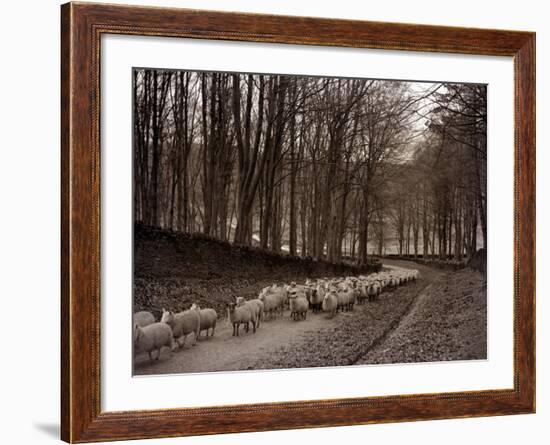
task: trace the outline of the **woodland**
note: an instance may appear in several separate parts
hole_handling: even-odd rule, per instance
[[[326,259],[334,263],[347,259],[364,265],[371,255],[396,254],[450,259],[470,258],[478,249],[487,247],[487,90],[486,85],[281,75],[142,69],[133,69],[133,122],[134,222],[185,233],[200,233],[225,241],[262,248],[275,253]]]

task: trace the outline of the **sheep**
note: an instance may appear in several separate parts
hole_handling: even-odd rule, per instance
[[[307,311],[309,307],[309,303],[305,293],[301,291],[294,291],[289,294],[289,303],[291,312],[291,316],[295,321],[299,319],[306,319]]]
[[[187,335],[194,333],[194,339],[192,345],[195,346],[200,332],[200,316],[198,310],[188,310],[175,314],[170,311],[163,310],[161,321],[167,323],[172,329],[174,338],[180,348],[184,348]],[[183,337],[183,341],[180,345],[180,341]]]
[[[246,303],[252,307],[255,313],[256,321],[256,327],[259,328],[264,315],[264,302],[259,299],[253,299],[246,302]]]
[[[323,311],[328,313],[330,318],[332,318],[336,315],[338,306],[338,299],[334,291],[330,290],[325,294],[323,299],[322,306]]]
[[[247,304],[243,304],[239,306],[235,303],[228,303],[227,306],[228,314],[230,321],[233,326],[233,336],[239,336],[239,330],[240,324],[246,324],[246,330],[248,333],[248,327],[250,322],[252,322],[253,328],[253,333],[257,332],[256,331],[256,318],[252,306]]]
[[[364,304],[365,301],[368,297],[368,282],[362,281],[361,282],[358,287],[357,300],[358,304],[360,305]]]
[[[264,310],[266,315],[266,319],[270,318],[269,319],[273,318],[274,314],[278,311],[280,306],[280,302],[279,298],[276,294],[268,293],[264,293],[259,296],[258,299],[260,301],[264,304]]]
[[[242,297],[237,297],[236,302],[237,306],[248,305],[251,309],[253,311],[256,322],[256,327],[259,328],[263,318],[264,308],[264,304],[262,300],[258,299],[246,300]],[[248,332],[248,324],[245,331]]]
[[[199,338],[202,332],[202,331],[206,330],[206,337],[210,336],[209,335],[209,330],[212,329],[212,334],[210,335],[214,337],[217,320],[217,313],[214,309],[210,308],[206,308],[202,309],[197,305],[193,303],[191,309],[197,310],[199,314],[200,321]]]
[[[348,288],[348,310],[352,311],[354,310],[354,306],[356,302],[356,298],[357,294],[355,290],[352,288]]]
[[[338,307],[341,311],[346,311],[353,310],[353,306],[355,302],[355,296],[353,292],[346,288],[344,289],[339,289],[337,293]]]
[[[306,297],[310,303],[312,298],[315,292],[315,287],[311,284],[307,285],[300,285],[296,286],[297,290],[302,291],[306,296]]]
[[[140,327],[144,327],[151,324],[155,323],[155,319],[152,313],[147,311],[140,311],[138,312],[133,314],[133,323],[138,325]]]
[[[157,322],[145,326],[141,326],[137,323],[134,324],[133,340],[134,352],[134,356],[140,352],[144,352],[148,353],[151,365],[153,362],[153,357],[152,353],[154,350],[158,350],[156,360],[159,360],[162,347],[167,346],[173,351],[175,348],[172,329],[169,325],[163,322]]]
[[[379,295],[381,291],[381,287],[379,283],[377,282],[372,282],[368,284],[367,292],[369,301],[371,301],[375,300],[378,295]]]
[[[314,313],[320,312],[322,309],[322,303],[326,292],[324,286],[323,286],[319,284],[313,291],[312,296],[310,300],[310,304],[312,309]]]
[[[282,315],[285,303],[288,297],[286,290],[278,288],[274,285],[271,287],[263,289],[258,298],[264,305],[263,311],[267,316],[268,314],[270,319],[277,314]]]

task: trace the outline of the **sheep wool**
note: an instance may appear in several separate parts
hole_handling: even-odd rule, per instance
[[[155,319],[152,313],[147,311],[139,311],[141,312],[134,313],[133,316],[133,323],[136,324],[141,327],[144,327],[151,324],[155,323]]]
[[[293,292],[289,295],[289,301],[291,313],[291,316],[295,321],[301,319],[305,320],[307,315],[307,311],[309,307],[309,303],[305,293],[301,291]]]
[[[228,313],[230,321],[233,326],[233,336],[239,336],[239,328],[241,324],[246,324],[246,332],[248,332],[249,323],[252,322],[253,326],[253,332],[256,333],[256,318],[252,306],[245,304],[239,306],[235,303],[229,303],[227,306]]]
[[[134,333],[133,337],[134,351],[134,356],[138,353],[148,353],[151,364],[153,361],[153,356],[152,352],[156,350],[158,351],[156,360],[159,360],[162,347],[166,346],[173,350],[174,346],[173,335],[172,330],[168,324],[162,322],[158,322],[142,327],[137,324],[134,325]]]
[[[193,309],[174,314],[172,311],[165,311],[163,308],[163,314],[161,320],[161,322],[167,323],[172,329],[174,338],[176,339],[177,343],[180,348],[185,346],[185,341],[187,336],[192,333],[194,334],[194,339],[192,344],[195,345],[199,336],[200,328],[200,316],[197,310]]]
[[[206,330],[206,337],[210,336],[209,335],[209,330],[212,329],[211,336],[214,336],[217,320],[217,313],[213,308],[207,308],[201,309],[197,304],[194,309],[197,310],[199,314],[200,321],[199,338],[202,332],[202,331]]]
[[[336,314],[338,306],[338,300],[336,294],[332,291],[326,293],[323,300],[322,307],[323,311],[328,313],[331,319]]]

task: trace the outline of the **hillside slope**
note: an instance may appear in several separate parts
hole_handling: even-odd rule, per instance
[[[181,310],[186,309],[194,302],[206,307],[214,307],[220,315],[224,314],[225,305],[236,296],[251,298],[256,297],[260,289],[274,283],[288,283],[292,281],[302,282],[307,278],[338,276],[363,273],[380,269],[379,263],[360,268],[345,263],[337,264],[314,260],[275,254],[258,249],[245,246],[237,246],[201,235],[193,235],[168,231],[135,224],[134,231],[134,311],[149,310],[158,318],[162,309]]]

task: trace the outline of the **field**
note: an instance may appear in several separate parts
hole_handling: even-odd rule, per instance
[[[262,287],[275,283],[304,282],[306,278],[328,277],[359,274],[359,270],[344,264],[337,265],[309,260],[290,260],[263,252],[233,246],[203,237],[194,237],[136,225],[134,297],[134,310],[149,310],[159,319],[162,308],[176,311],[189,308],[193,302],[216,309],[219,317],[215,337],[201,337],[195,347],[190,340],[183,349],[176,352],[163,349],[160,360],[151,365],[146,354],[138,355],[134,363],[134,373],[140,375],[217,371],[286,368],[458,360],[486,359],[487,353],[486,330],[486,279],[483,274],[468,268],[457,271],[448,271],[399,260],[383,260],[383,267],[397,267],[420,270],[420,279],[381,294],[378,300],[355,306],[353,311],[339,313],[331,320],[325,314],[308,312],[306,320],[297,322],[290,319],[288,309],[281,318],[263,322],[257,331],[234,337],[225,313],[225,305],[236,297],[255,298]]]

